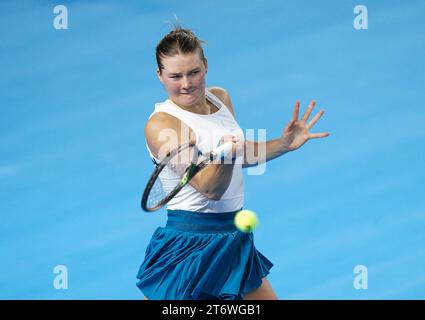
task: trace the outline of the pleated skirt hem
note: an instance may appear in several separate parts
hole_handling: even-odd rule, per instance
[[[180,230],[166,226],[157,228],[153,235],[145,253],[145,258],[139,269],[137,286],[148,299],[155,300],[242,300],[246,294],[261,286],[263,278],[269,274],[273,263],[254,247],[253,233],[245,233],[238,230],[225,232],[204,232]]]

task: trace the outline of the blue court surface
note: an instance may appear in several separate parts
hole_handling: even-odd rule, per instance
[[[140,196],[153,167],[145,147],[144,125],[156,102],[165,100],[167,96],[156,75],[155,45],[171,28],[177,16],[183,27],[190,28],[208,44],[203,47],[209,63],[207,85],[225,87],[232,98],[238,122],[244,130],[266,129],[267,139],[277,139],[291,118],[295,100],[301,100],[301,116],[312,98],[317,102],[313,115],[324,108],[325,113],[311,132],[330,132],[330,137],[308,141],[302,148],[269,162],[261,174],[245,171],[245,208],[256,211],[260,222],[254,233],[256,247],[275,264],[268,278],[280,299],[425,299],[425,202],[424,198],[425,96],[425,40],[425,1],[278,1],[153,1],[60,1],[67,10],[67,29],[55,29],[57,1],[5,1],[0,2],[0,217],[0,299],[144,299],[136,284],[136,275],[152,232],[166,221],[166,210],[148,214],[140,209]]]

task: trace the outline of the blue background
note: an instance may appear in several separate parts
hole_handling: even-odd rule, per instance
[[[312,98],[317,104],[312,116],[322,109],[326,112],[311,132],[331,132],[328,138],[309,141],[300,149],[269,162],[263,175],[246,175],[246,207],[258,212],[260,223],[254,234],[257,248],[275,264],[268,278],[280,299],[421,299],[425,297],[425,203],[421,184],[424,180],[424,100],[425,2],[421,1],[247,1],[151,1],[1,1],[0,6],[0,155],[0,299],[140,299],[144,297],[135,285],[137,272],[152,232],[166,221],[165,209],[153,215],[142,212],[138,202],[152,168],[144,143],[144,125],[155,103],[166,99],[166,93],[156,77],[155,45],[170,30],[176,14],[183,27],[191,28],[200,38],[209,42],[204,48],[209,62],[207,85],[225,87],[231,95],[238,121],[244,130],[265,128],[269,139],[277,138],[292,116],[294,101],[301,100],[301,116]],[[58,4],[67,5],[69,30],[55,30],[53,7]],[[369,29],[354,30],[354,7],[359,4],[368,6]],[[64,264],[68,270],[68,290],[55,290],[53,268]],[[368,290],[356,290],[353,285],[356,265],[365,265],[368,271]]]

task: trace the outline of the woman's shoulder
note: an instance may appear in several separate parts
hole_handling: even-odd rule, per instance
[[[206,89],[218,98],[223,102],[229,98],[229,95],[226,89],[223,88],[218,86],[211,86],[213,87],[209,87]]]
[[[146,131],[159,131],[165,128],[175,128],[180,126],[181,125],[181,121],[177,118],[173,116],[170,114],[163,112],[157,112],[151,116],[146,123],[145,128]]]
[[[230,96],[226,89],[223,88],[218,86],[213,86],[206,89],[211,92],[214,95],[222,102],[225,104],[225,105],[233,115],[235,117],[234,110],[230,97]]]
[[[193,135],[193,130],[178,118],[171,114],[164,112],[157,112],[151,116],[146,123],[144,129],[146,137],[158,137],[163,134],[168,135],[173,131],[177,133],[183,133],[187,132]]]

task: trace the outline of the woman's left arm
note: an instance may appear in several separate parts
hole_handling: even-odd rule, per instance
[[[300,103],[297,101],[294,107],[293,116],[291,120],[284,129],[280,138],[263,142],[258,142],[246,140],[244,147],[244,158],[243,167],[248,167],[257,165],[274,159],[290,151],[293,151],[301,147],[306,142],[311,139],[327,137],[331,133],[312,133],[309,131],[325,112],[322,109],[308,124],[307,122],[315,105],[315,101],[311,101],[301,120],[298,120]]]
[[[278,157],[290,151],[286,146],[281,143],[280,139],[273,140],[269,140],[265,142],[260,142],[245,140],[244,151],[244,158],[242,166],[244,168],[254,166],[269,161]]]

